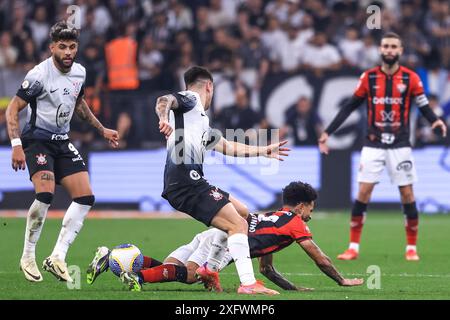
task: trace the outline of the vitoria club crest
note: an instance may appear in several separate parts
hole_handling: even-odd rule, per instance
[[[399,83],[398,85],[397,83],[397,88],[399,92],[403,94],[405,91],[407,86],[405,84],[401,83]]]

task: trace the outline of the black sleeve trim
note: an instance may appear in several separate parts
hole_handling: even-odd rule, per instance
[[[312,240],[312,237],[310,236],[305,236],[297,238],[294,240],[299,243],[307,240]]]
[[[422,114],[431,124],[438,120],[439,119],[430,107],[428,103],[427,105],[424,106],[419,108],[419,109]]]
[[[345,104],[338,113],[330,124],[325,131],[328,135],[330,135],[339,128],[342,124],[354,110],[355,110],[364,102],[365,98],[359,97],[355,95],[353,95],[348,103]]]

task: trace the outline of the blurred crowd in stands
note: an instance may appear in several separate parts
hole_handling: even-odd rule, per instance
[[[55,0],[0,0],[0,70],[13,69],[24,73],[49,56],[49,29],[57,20],[68,19],[67,6],[76,5],[80,7],[81,29],[77,61],[86,66],[87,74],[85,89],[86,97],[93,111],[101,121],[117,129],[123,138],[121,148],[143,148],[159,146],[165,141],[158,133],[154,112],[154,103],[157,95],[184,89],[182,75],[190,66],[198,64],[208,67],[214,74],[216,83],[224,79],[231,81],[233,94],[226,105],[214,105],[210,114],[213,127],[224,128],[271,128],[270,119],[266,118],[257,98],[266,78],[278,73],[296,74],[308,72],[319,78],[330,72],[347,68],[361,71],[379,64],[378,42],[384,30],[395,31],[402,36],[405,51],[401,63],[415,70],[423,69],[443,73],[442,81],[447,81],[450,68],[450,2],[446,0],[359,1],[345,0]],[[280,132],[295,145],[314,145],[324,126],[310,97],[302,96],[285,114],[285,123]],[[74,119],[72,123],[72,137],[79,147],[87,146],[91,149],[101,149],[105,147],[88,125]],[[426,121],[419,116],[415,122],[416,144],[441,143],[440,139],[430,130]],[[381,8],[381,29],[370,30],[366,26],[368,15],[366,8],[374,3]],[[431,92],[430,98],[433,109],[441,116],[448,118],[450,106],[446,106],[439,92]],[[8,98],[4,96],[0,101],[0,143],[8,144],[4,112]]]

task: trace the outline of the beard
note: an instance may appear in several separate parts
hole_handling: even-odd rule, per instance
[[[399,56],[398,54],[393,56],[394,57],[388,57],[382,54],[381,55],[382,61],[387,64],[391,67],[392,66],[399,61]]]
[[[60,58],[55,55],[54,58],[56,62],[62,70],[63,69],[70,69],[73,64],[74,60],[75,59],[71,59],[70,64],[68,64]]]

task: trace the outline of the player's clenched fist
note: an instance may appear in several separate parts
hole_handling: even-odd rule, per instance
[[[20,170],[25,170],[25,155],[22,146],[14,146],[12,150],[12,167],[15,171]]]
[[[169,121],[161,120],[159,123],[159,129],[161,133],[165,135],[165,136],[167,140],[173,131],[173,129],[168,122]]]
[[[105,128],[103,132],[103,136],[109,143],[113,148],[117,148],[119,144],[119,135],[117,131],[111,129],[107,129]]]

